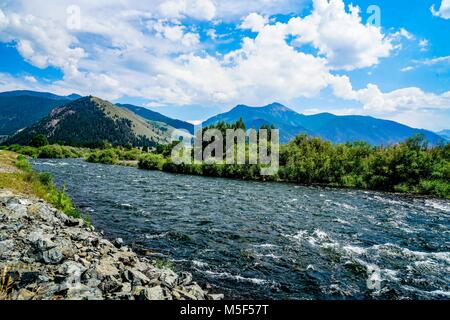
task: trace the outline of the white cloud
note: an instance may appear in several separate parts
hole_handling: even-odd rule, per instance
[[[415,68],[411,66],[408,66],[403,68],[402,67],[401,72],[408,72],[414,70]]]
[[[369,67],[377,64],[381,58],[388,57],[394,48],[390,40],[384,35],[379,27],[363,23],[360,16],[358,7],[349,6],[350,13],[346,12],[343,0],[313,0],[314,5],[314,9],[312,13],[303,19],[300,18],[292,19],[290,23],[294,33],[300,37],[296,40],[300,44],[311,44],[327,57],[330,66],[335,69],[353,70],[358,68]]]
[[[244,18],[241,25],[240,24],[240,28],[245,29],[249,29],[253,31],[254,32],[258,32],[262,30],[266,24],[268,24],[269,20],[267,16],[263,16],[256,13],[251,13],[251,14]]]
[[[159,9],[162,15],[169,18],[180,18],[184,16],[189,16],[201,20],[212,20],[216,15],[216,7],[214,3],[210,0],[169,0],[161,3]]]
[[[440,17],[444,19],[450,19],[450,0],[442,0],[442,1],[438,10],[437,10],[434,4],[431,8],[431,11],[434,16]]]
[[[423,39],[419,41],[419,46],[421,51],[424,52],[428,50],[429,46],[429,41],[427,39]]]
[[[444,57],[439,57],[430,59],[420,60],[422,61],[417,61],[417,63],[429,66],[441,63],[450,63],[450,56],[442,56]]]
[[[346,76],[342,76],[330,78],[330,83],[336,96],[348,100],[354,100],[362,103],[364,111],[369,114],[386,114],[401,111],[407,111],[432,109],[441,110],[450,110],[450,91],[440,94],[428,93],[419,88],[415,87],[404,88],[385,93],[381,91],[377,85],[372,84],[368,84],[366,88],[358,90],[354,90],[348,77]]]
[[[81,48],[77,46],[77,40],[63,29],[51,21],[42,19],[31,15],[25,16],[13,13],[6,16],[2,12],[3,30],[0,34],[0,41],[5,42],[16,41],[19,53],[30,63],[40,68],[45,68],[49,66],[55,66],[61,69],[66,75],[72,75],[77,72],[77,64],[85,55],[85,51]]]
[[[391,35],[385,35],[380,28],[364,24],[357,8],[350,6],[347,11],[343,0],[314,0],[313,12],[303,18],[295,17],[284,23],[269,18],[272,13],[286,13],[300,6],[303,1],[274,0],[224,1],[151,0],[151,5],[138,0],[78,1],[82,13],[80,30],[66,29],[66,10],[69,0],[43,2],[19,0],[2,7],[0,11],[0,41],[15,43],[18,51],[29,63],[41,68],[51,66],[61,69],[64,75],[62,79],[46,84],[0,74],[0,90],[23,88],[66,94],[74,92],[97,95],[111,100],[126,96],[141,97],[151,101],[152,106],[169,104],[186,105],[228,106],[240,103],[260,105],[276,101],[287,103],[296,99],[317,97],[323,89],[331,86],[338,98],[360,102],[364,107],[363,111],[370,114],[379,114],[433,108],[442,110],[449,107],[450,94],[439,95],[425,92],[417,88],[408,88],[384,93],[375,84],[363,89],[354,90],[349,78],[334,75],[335,70],[353,70],[377,65],[381,59],[389,56],[395,48],[394,41],[404,38],[412,40],[414,36],[404,28]],[[205,33],[217,43],[224,36],[213,29],[220,20],[242,21],[238,27],[252,30],[257,34],[243,39],[239,48],[223,55],[201,41],[200,35]],[[196,28],[195,24],[184,25],[185,19],[214,20],[207,23],[209,31]],[[303,46],[313,46],[320,54],[303,50]],[[228,34],[237,30],[219,30]]]
[[[402,37],[407,39],[408,40],[413,40],[415,38],[414,35],[404,28],[401,28],[399,31],[391,35],[391,38],[395,39],[396,38],[402,38]]]
[[[186,32],[186,28],[182,25],[173,25],[167,24],[163,21],[159,21],[153,25],[153,29],[160,35],[172,42],[179,43],[186,47],[194,47],[200,43],[200,38],[198,34],[190,32]]]
[[[25,76],[24,79],[29,82],[33,83],[37,83],[38,82],[36,78],[32,76]]]
[[[449,64],[450,66],[450,56],[444,56],[442,57],[432,58],[428,59],[418,60],[414,60],[412,61],[413,65],[405,67],[406,68],[401,69],[402,72],[406,72],[414,70],[421,66],[426,66],[430,67],[431,66],[445,64]]]

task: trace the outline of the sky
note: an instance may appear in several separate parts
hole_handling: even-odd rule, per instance
[[[367,115],[396,121],[415,127],[437,131],[450,128],[450,0],[246,0],[97,0],[49,0],[45,1],[23,0],[3,0],[0,4],[0,91],[23,89],[52,92],[63,95],[73,93],[97,96],[110,101],[140,105],[167,115],[195,123],[240,104],[260,107],[277,101],[305,115],[326,112],[342,115],[349,114]]]

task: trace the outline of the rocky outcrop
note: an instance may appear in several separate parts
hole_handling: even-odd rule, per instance
[[[7,298],[26,300],[36,299],[99,300],[107,299],[118,300],[153,300],[190,299],[198,300],[207,299],[222,299],[222,295],[209,294],[193,281],[189,273],[183,272],[178,274],[171,270],[155,268],[149,260],[136,254],[120,240],[112,242],[106,239],[92,227],[87,226],[83,220],[70,218],[41,200],[15,194],[6,190],[0,190],[0,272],[13,281],[7,290]]]

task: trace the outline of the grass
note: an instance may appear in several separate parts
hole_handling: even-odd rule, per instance
[[[11,300],[11,294],[13,282],[11,278],[8,274],[8,269],[9,268],[5,267],[2,272],[0,280],[0,300]]]
[[[0,154],[0,168],[9,168],[2,174],[0,170],[0,188],[8,189],[16,192],[22,194],[39,198],[46,201],[69,216],[75,218],[82,218],[89,227],[91,224],[90,217],[84,214],[75,208],[72,201],[65,191],[65,187],[58,189],[53,183],[51,175],[47,173],[39,173],[33,172],[32,167],[28,161],[24,156],[8,152],[2,151]],[[12,170],[13,164],[18,169]]]
[[[153,264],[156,268],[161,269],[168,269],[173,270],[174,268],[174,266],[172,262],[168,260],[161,259],[157,259],[153,261]]]

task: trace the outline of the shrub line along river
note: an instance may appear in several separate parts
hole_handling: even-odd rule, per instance
[[[212,285],[215,290],[224,293],[230,298],[271,299],[450,299],[450,201],[430,199],[374,192],[298,186],[280,183],[253,182],[170,174],[162,172],[139,170],[135,168],[87,163],[80,159],[58,160],[32,160],[35,171],[51,172],[57,185],[66,184],[67,191],[79,207],[89,212],[94,226],[105,231],[108,237],[121,237],[129,244],[157,252],[161,257],[172,261],[176,269],[191,271],[200,283]]]

